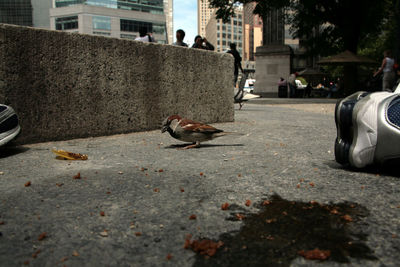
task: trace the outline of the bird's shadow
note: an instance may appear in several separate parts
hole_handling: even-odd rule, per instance
[[[209,147],[240,147],[245,146],[242,144],[202,144],[198,147],[193,147],[197,149]],[[175,144],[164,147],[164,149],[182,149],[187,146],[191,144],[189,143],[185,143],[181,144]]]

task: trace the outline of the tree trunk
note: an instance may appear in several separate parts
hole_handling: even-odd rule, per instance
[[[357,67],[357,65],[355,64],[347,64],[345,65],[344,66],[344,75],[343,79],[344,85],[344,95],[347,96],[355,92],[360,90],[358,87]]]

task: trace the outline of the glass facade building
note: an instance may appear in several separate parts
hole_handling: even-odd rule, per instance
[[[217,23],[217,43],[220,47],[219,51],[225,51],[230,49],[229,44],[232,43],[236,43],[237,50],[241,53],[242,51],[242,35],[243,31],[242,22],[242,15],[240,14],[236,16],[238,17],[233,18],[233,21],[226,24],[222,23],[222,21],[218,20]]]
[[[167,43],[167,30],[166,15],[164,11],[165,0],[54,0],[53,8],[50,10],[51,26],[53,29],[97,35],[108,36],[116,38],[134,39],[139,36],[139,29],[143,27],[150,33],[152,33],[158,43]],[[172,3],[172,0],[168,0],[166,4]]]
[[[209,41],[213,44],[218,52],[225,52],[230,49],[230,43],[236,43],[236,48],[241,55],[243,51],[243,13],[241,7],[237,7],[235,10],[235,15],[231,18],[229,22],[224,23],[220,20],[215,18],[215,13],[211,16],[207,24],[206,31],[206,36]]]
[[[25,26],[33,26],[32,14],[32,10],[31,0],[0,0],[0,23],[4,23]]]
[[[86,5],[99,6],[103,7],[116,9],[129,10],[143,12],[154,14],[164,14],[163,0],[55,0],[55,8],[82,4]]]

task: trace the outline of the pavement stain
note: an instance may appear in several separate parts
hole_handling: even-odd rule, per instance
[[[226,220],[241,220],[243,224],[239,231],[231,232],[220,235],[217,241],[225,244],[210,258],[196,253],[196,260],[193,266],[290,266],[293,260],[306,252],[319,251],[329,252],[329,257],[325,260],[343,263],[349,263],[351,258],[355,258],[371,260],[376,260],[374,253],[366,244],[367,236],[363,231],[367,226],[362,218],[369,216],[369,211],[359,204],[346,202],[337,204],[320,204],[316,201],[304,202],[296,202],[283,199],[276,194],[267,200],[265,199],[254,206],[260,209],[258,213],[251,213],[241,206],[234,204],[229,205],[230,216]],[[237,214],[244,214],[242,219],[237,218]]]

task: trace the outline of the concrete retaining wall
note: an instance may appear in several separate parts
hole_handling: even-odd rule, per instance
[[[30,143],[54,140],[60,140],[158,129],[163,119],[169,115],[176,114],[209,123],[234,121],[232,78],[233,57],[226,54],[172,46],[61,32],[0,24],[0,102],[12,106],[19,115],[22,132],[17,139],[18,143]]]

